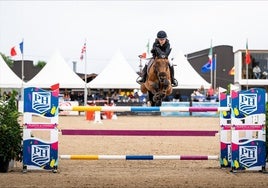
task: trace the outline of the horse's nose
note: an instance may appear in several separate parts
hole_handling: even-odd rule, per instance
[[[160,72],[158,75],[159,78],[162,82],[165,78],[166,80],[167,75],[166,72]]]

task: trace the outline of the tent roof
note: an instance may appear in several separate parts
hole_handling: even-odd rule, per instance
[[[181,51],[175,57],[173,61],[173,64],[177,65],[175,66],[174,67],[175,77],[178,81],[178,86],[174,88],[181,89],[195,89],[200,88],[201,84],[202,85],[206,88],[209,88],[211,84],[209,83],[199,75],[199,73],[195,71],[195,70],[191,65]]]
[[[0,88],[21,88],[23,83],[24,84],[25,84],[9,67],[4,60],[0,54]]]
[[[109,63],[97,77],[93,80],[87,84],[87,87],[92,88],[102,88],[106,89],[110,88],[121,89],[135,89],[140,88],[140,86],[136,81],[138,75],[128,63],[124,57],[123,56],[120,50],[118,50],[110,61]]]
[[[60,84],[60,88],[83,88],[85,87],[85,83],[69,66],[62,57],[59,52],[55,52],[55,53],[41,71],[34,77],[29,81],[25,84],[29,87],[50,88],[50,86],[55,84],[58,83]]]

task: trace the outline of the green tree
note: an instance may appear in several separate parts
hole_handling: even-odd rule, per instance
[[[9,67],[12,67],[14,64],[13,60],[8,56],[7,56],[0,52],[0,54]]]
[[[0,54],[3,58],[5,62],[6,62],[9,67],[13,67],[14,63],[14,61],[9,57],[11,56],[6,56],[6,55],[0,52]],[[36,66],[42,68],[46,65],[46,62],[44,61],[38,60],[40,61],[38,61]]]
[[[36,66],[42,68],[46,65],[46,62],[44,61],[38,61]]]

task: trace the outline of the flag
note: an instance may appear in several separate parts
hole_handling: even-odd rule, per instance
[[[208,56],[210,65],[212,61],[212,59],[213,58],[212,55],[213,55],[212,52],[212,45],[211,45]]]
[[[229,75],[233,76],[234,74],[235,76],[235,69],[234,65],[230,71],[229,70]]]
[[[59,88],[59,83],[57,83],[53,85],[52,84],[51,89],[52,91],[60,89]]]
[[[146,58],[146,53],[141,53],[143,54],[139,55],[139,58],[144,59]]]
[[[84,53],[86,52],[86,43],[84,43],[83,47],[82,47],[80,59],[82,61],[84,57]]]
[[[10,53],[11,56],[15,56],[19,54],[23,54],[23,40],[20,44],[19,42],[19,45],[17,45],[11,48]]]
[[[58,97],[59,93],[59,83],[55,84],[51,86],[52,96],[57,97]]]
[[[211,69],[211,67],[213,72],[216,68],[216,60],[217,59],[213,58],[212,47],[212,43],[208,54],[208,62],[204,65],[202,66],[201,71],[203,73],[209,72]]]
[[[148,39],[148,42],[146,46],[147,48],[147,53],[149,56],[150,47],[149,43],[150,43]]]
[[[245,60],[246,64],[250,64],[251,63],[251,59],[250,54],[248,48],[248,40],[246,43],[246,51]]]
[[[212,68],[212,71],[216,70],[216,60],[214,57],[212,60],[208,62],[204,65],[202,66],[201,71],[203,73],[209,72]]]
[[[140,55],[139,54],[139,58],[144,59],[146,59],[147,56],[149,56],[149,39],[148,42],[146,45],[146,52],[145,52]]]

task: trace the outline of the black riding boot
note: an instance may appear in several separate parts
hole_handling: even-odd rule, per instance
[[[178,82],[174,77],[174,67],[169,64],[170,71],[171,83],[172,87],[174,87],[178,86]]]
[[[148,65],[145,65],[142,71],[141,78],[138,82],[143,83],[145,83],[147,76],[147,69]]]

